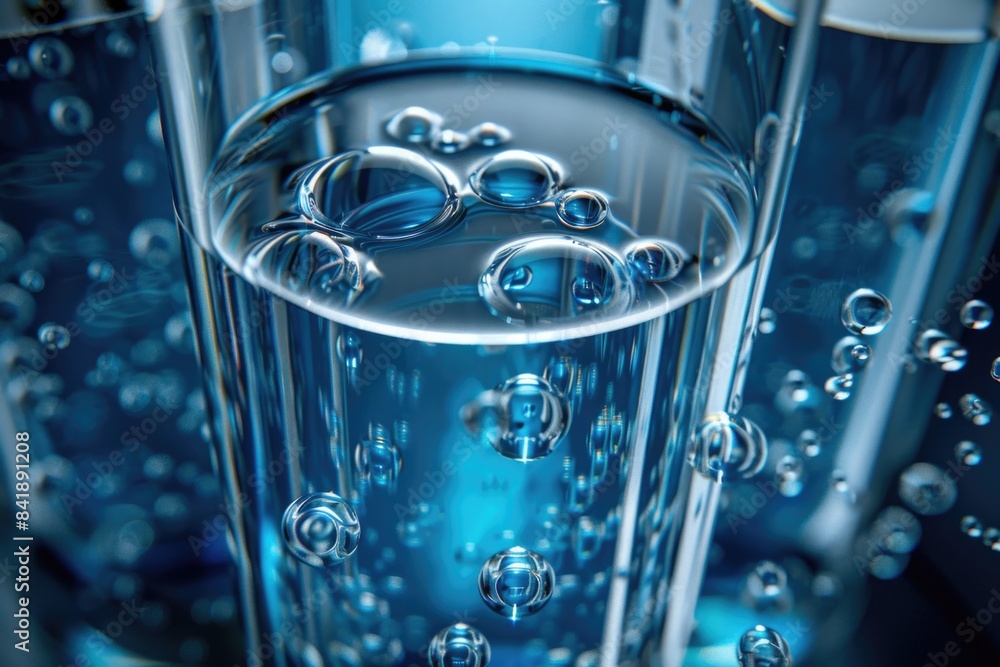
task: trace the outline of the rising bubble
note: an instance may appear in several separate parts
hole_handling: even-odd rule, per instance
[[[977,538],[983,535],[983,526],[980,520],[976,517],[972,515],[965,515],[960,521],[960,530],[969,537]]]
[[[40,343],[45,347],[51,350],[62,350],[67,348],[71,341],[71,335],[69,331],[66,327],[51,322],[42,325],[39,329],[37,336]]]
[[[854,382],[854,376],[850,372],[845,374],[828,378],[824,384],[824,389],[833,399],[838,401],[845,400],[850,397]]]
[[[969,329],[980,330],[989,327],[992,321],[994,312],[992,306],[979,299],[966,302],[960,310],[960,320],[963,325]]]
[[[428,650],[428,661],[432,667],[486,667],[490,660],[490,646],[485,636],[478,630],[464,623],[459,622],[446,628],[438,633],[432,638]]]
[[[944,333],[935,329],[929,329],[922,332],[918,337],[915,345],[917,357],[924,361],[936,364],[944,371],[953,372],[960,370],[965,366],[968,353],[960,344],[950,338]]]
[[[698,472],[719,482],[734,476],[749,478],[759,472],[763,466],[767,455],[767,440],[758,426],[745,417],[738,417],[722,412],[710,414],[702,423],[691,448],[688,459]]]
[[[977,395],[972,393],[968,393],[960,397],[959,402],[959,407],[964,417],[975,425],[982,426],[989,424],[992,416],[992,407]]]
[[[321,492],[300,497],[286,508],[282,522],[284,539],[292,554],[306,564],[316,567],[329,566],[342,562],[354,553],[360,540],[360,524],[355,510],[341,497],[333,493]]]
[[[762,625],[758,625],[742,634],[737,647],[737,655],[740,667],[791,667],[792,663],[791,651],[787,642],[778,632]]]
[[[942,470],[938,467],[928,463],[915,463],[904,470],[899,477],[898,493],[903,502],[913,511],[923,515],[937,515],[945,512],[953,506],[957,498],[957,490],[955,482]]]
[[[529,616],[539,611],[548,601],[554,589],[555,577],[553,569],[542,556],[521,547],[514,547],[498,553],[488,559],[481,569],[479,579],[479,589],[483,600],[490,609],[508,618],[515,620]]]
[[[845,299],[841,311],[841,320],[844,326],[852,333],[856,335],[874,335],[880,333],[890,321],[892,313],[891,303],[885,295],[870,289],[862,288],[852,293]]]
[[[955,455],[957,460],[962,463],[969,466],[976,466],[982,461],[982,452],[980,447],[976,443],[966,440],[956,444],[955,449]]]
[[[846,336],[838,341],[833,348],[831,358],[831,367],[837,374],[857,373],[865,367],[871,355],[871,348],[855,336]]]

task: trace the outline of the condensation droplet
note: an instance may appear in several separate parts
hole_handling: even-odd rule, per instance
[[[687,256],[680,247],[668,241],[655,239],[638,240],[625,249],[625,259],[636,280],[655,283],[670,281],[680,274],[687,261]]]
[[[360,540],[360,524],[354,508],[338,495],[326,492],[319,492],[300,497],[286,509],[282,521],[284,539],[293,555],[304,563],[316,567],[330,566],[342,562],[354,553]]]
[[[556,211],[559,219],[563,224],[572,229],[583,230],[594,228],[604,222],[608,214],[608,204],[604,197],[597,193],[586,190],[570,190],[561,194],[556,202]]]
[[[489,558],[481,569],[479,579],[479,590],[482,598],[488,607],[497,613],[513,620],[527,617],[541,610],[551,597],[555,583],[554,571],[544,557],[521,547],[512,547]]]
[[[489,159],[472,174],[470,182],[475,193],[483,200],[496,205],[519,208],[536,205],[550,198],[558,184],[559,178],[554,167],[538,155],[526,151],[512,150],[502,152]]]
[[[957,498],[957,490],[955,482],[951,477],[937,466],[927,463],[914,463],[902,472],[899,479],[898,492],[904,504],[916,513],[923,515],[937,515],[945,512],[953,506]]]
[[[874,335],[880,333],[890,321],[892,313],[891,303],[885,295],[870,289],[862,288],[852,293],[845,299],[841,311],[841,320],[844,326],[852,333],[856,335]]]
[[[386,131],[388,135],[398,140],[413,143],[421,143],[428,142],[439,133],[443,121],[440,115],[424,108],[415,106],[404,109],[393,116],[386,124]]]

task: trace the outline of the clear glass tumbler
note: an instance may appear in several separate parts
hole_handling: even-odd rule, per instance
[[[765,446],[755,425],[727,414],[750,338],[749,318],[761,268],[756,261],[771,237],[791,157],[810,49],[752,32],[745,3],[556,1],[495,3],[150,0],[146,7],[161,86],[161,102],[219,474],[227,500],[225,511],[189,539],[195,549],[226,535],[239,572],[250,665],[559,665],[678,664],[683,654],[722,475],[760,467]],[[689,441],[708,412],[694,460],[702,475],[686,463]]]

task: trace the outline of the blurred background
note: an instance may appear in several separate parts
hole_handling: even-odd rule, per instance
[[[14,548],[0,550],[0,609],[3,665],[240,665],[245,658],[222,518],[228,512],[219,495],[207,444],[205,405],[195,356],[156,97],[159,75],[151,66],[142,17],[125,2],[9,0],[0,10],[0,253],[0,437],[4,441],[0,511],[4,544],[16,534],[33,536],[30,582],[31,654],[16,651],[9,628],[17,603]],[[1000,307],[999,265],[1000,96],[995,80],[973,142],[955,212],[969,233],[945,245],[923,312],[946,312],[939,325],[966,354],[958,372],[942,372],[915,352],[900,359],[904,374],[896,392],[862,407],[888,415],[878,464],[882,478],[894,480],[916,460],[956,471],[957,500],[945,511],[920,517],[916,540],[912,526],[895,532],[914,543],[912,549],[887,552],[869,524],[859,526],[853,566],[824,580],[841,603],[817,609],[809,623],[815,649],[796,665],[1000,665],[1000,616],[988,607],[1000,608],[1000,514],[995,481],[1000,473],[997,422],[989,419],[989,405],[1000,405],[1000,385],[990,371],[1000,352],[998,327],[963,325],[960,310],[972,298]],[[822,234],[782,233],[774,273],[786,281],[770,284],[745,399],[747,408],[772,398],[788,375],[788,343],[809,340],[817,303],[823,303],[823,272],[849,282],[849,261],[837,254],[824,266],[804,236],[824,251]],[[733,531],[724,517],[737,503],[738,491],[720,517],[716,550],[694,644],[709,635],[713,597],[738,599],[729,584],[747,576],[741,565],[727,561],[727,542],[742,541],[742,551],[777,559],[767,535],[798,534],[805,525],[794,509],[796,494],[780,494],[746,530]],[[813,166],[839,158],[828,130],[839,122],[833,106],[808,118],[799,162]],[[20,531],[15,516],[14,435],[30,433],[30,528]],[[817,71],[835,74],[846,63],[872,63],[847,37],[827,34]],[[810,186],[804,175],[793,183],[791,230],[821,229],[823,218],[805,194]],[[870,489],[871,515],[905,503],[895,482]],[[762,407],[756,417],[775,444],[784,437]],[[829,347],[817,348],[818,367],[829,364]],[[872,137],[870,151],[889,150]],[[969,394],[979,397],[979,408],[969,406]],[[792,619],[782,633],[795,634]]]

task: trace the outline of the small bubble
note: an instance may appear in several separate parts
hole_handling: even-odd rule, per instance
[[[760,428],[747,418],[733,416],[723,412],[718,412],[710,415],[703,421],[688,455],[688,461],[698,472],[719,482],[735,476],[747,479],[758,473],[763,466],[767,456],[767,440]]]
[[[136,44],[127,34],[121,31],[116,30],[109,33],[105,40],[105,45],[109,52],[120,58],[127,59],[131,58],[136,52]]]
[[[124,166],[122,174],[126,183],[134,187],[148,186],[154,183],[156,179],[156,171],[154,165],[148,161],[140,158],[133,158],[127,162]]]
[[[996,357],[991,364],[990,373],[992,378],[1000,383],[1000,356]]]
[[[274,71],[279,74],[286,74],[292,71],[295,63],[292,55],[285,51],[278,51],[271,57],[271,66]]]
[[[862,288],[852,293],[845,299],[841,311],[841,320],[844,326],[852,333],[856,335],[874,335],[880,333],[890,321],[892,313],[891,303],[885,295],[870,289]]]
[[[790,591],[788,587],[788,576],[784,568],[774,562],[765,560],[758,563],[747,577],[744,583],[742,599],[747,606],[757,611],[769,611],[780,612],[785,611],[791,607],[792,600]]]
[[[852,491],[845,472],[841,470],[834,470],[831,474],[831,482],[834,489],[838,492],[852,497]]]
[[[765,335],[773,333],[775,331],[777,323],[777,317],[774,311],[769,308],[762,308],[759,319],[757,328],[759,333]]]
[[[950,419],[953,415],[952,409],[948,403],[944,402],[940,402],[935,405],[933,411],[935,416],[941,419]]]
[[[79,207],[74,210],[73,217],[77,223],[84,226],[89,225],[93,222],[94,216],[93,211],[86,207]]]
[[[898,487],[898,492],[903,502],[913,511],[923,515],[935,515],[944,513],[953,506],[957,498],[957,489],[954,480],[938,467],[928,463],[915,463],[904,470],[900,475]]]
[[[364,482],[370,482],[380,487],[394,488],[398,476],[402,468],[403,462],[401,454],[388,433],[384,428],[376,425],[370,428],[367,437],[358,444],[355,453],[355,460],[359,473],[360,480]]]
[[[75,96],[63,96],[53,101],[49,109],[49,118],[54,128],[60,133],[66,136],[75,136],[81,134],[91,128],[93,120],[93,113],[89,104],[84,100]]]
[[[556,210],[559,220],[569,228],[580,230],[591,229],[601,224],[607,218],[608,210],[608,203],[600,194],[586,190],[569,190],[560,195],[556,202]]]
[[[18,281],[21,286],[28,291],[34,293],[40,292],[44,287],[46,282],[43,274],[37,270],[33,269],[26,269],[19,277]]]
[[[364,350],[359,336],[353,332],[346,332],[337,337],[337,355],[348,369],[358,369],[361,365],[364,355]]]
[[[842,401],[850,397],[854,381],[854,376],[850,373],[845,374],[828,378],[824,384],[825,391],[835,400]]]
[[[960,531],[970,537],[977,538],[982,536],[983,532],[983,526],[979,519],[972,515],[965,515],[960,521]]]
[[[626,248],[625,255],[627,264],[638,279],[649,282],[664,282],[674,279],[684,267],[687,261],[686,255],[681,248],[665,240],[649,239],[638,241]]]
[[[454,154],[463,151],[471,145],[471,139],[465,134],[456,130],[446,129],[435,135],[431,142],[432,149],[443,154]]]
[[[37,336],[40,343],[49,350],[64,350],[70,345],[71,339],[71,335],[66,327],[51,322],[42,325],[39,329]]]
[[[919,543],[922,532],[919,522],[909,511],[897,506],[890,506],[881,511],[874,521],[870,530],[870,539],[881,549],[894,554],[904,554],[912,552]]]
[[[478,630],[464,623],[460,622],[442,630],[432,638],[428,650],[428,661],[432,667],[486,667],[490,661],[490,646],[485,636]]]
[[[777,463],[775,476],[778,483],[778,490],[780,494],[786,497],[795,497],[800,494],[804,486],[803,478],[804,476],[804,463],[801,458],[796,456],[786,455]]]
[[[923,361],[934,363],[947,372],[954,372],[960,370],[965,366],[968,352],[958,343],[939,330],[929,329],[922,332],[918,337],[915,344],[917,357]]]
[[[740,639],[737,648],[737,655],[740,667],[791,667],[792,663],[791,651],[787,642],[778,632],[761,625],[757,625],[752,629],[745,632]]]
[[[811,429],[805,429],[799,435],[796,443],[800,451],[806,456],[812,458],[818,456],[821,452],[822,444],[817,432]]]
[[[507,128],[491,122],[484,122],[470,130],[470,136],[472,140],[485,147],[495,147],[511,141],[512,133]]]
[[[964,304],[960,310],[960,320],[963,325],[969,329],[980,330],[987,328],[991,324],[994,312],[992,307],[983,301],[979,300],[970,300]]]
[[[955,455],[957,460],[962,463],[969,466],[976,466],[982,461],[982,452],[980,447],[976,443],[966,440],[956,444],[955,449]]]
[[[837,374],[857,373],[865,367],[871,355],[871,348],[856,337],[847,335],[834,344],[831,357],[831,367]]]
[[[480,198],[493,204],[518,208],[532,206],[548,199],[554,191],[559,181],[556,171],[546,160],[535,154],[525,151],[512,150],[502,152],[489,159],[474,172],[470,180],[473,189]]]
[[[541,610],[551,597],[555,582],[555,576],[552,568],[542,556],[521,547],[513,547],[496,554],[486,561],[481,570],[479,578],[479,590],[483,600],[490,609],[514,621],[529,616]]]
[[[112,264],[106,260],[98,259],[94,259],[88,265],[87,270],[87,274],[90,279],[96,282],[109,282],[114,276],[115,270]]]
[[[443,120],[440,115],[421,107],[414,106],[404,109],[393,116],[386,124],[386,131],[388,135],[398,140],[413,143],[421,143],[428,142],[439,133]]]
[[[174,223],[162,218],[152,218],[140,222],[134,227],[129,236],[129,246],[131,253],[135,259],[144,264],[153,268],[165,268],[173,263],[179,256],[179,239],[177,227]]]
[[[992,407],[977,395],[972,393],[968,393],[960,397],[959,402],[959,407],[963,416],[977,426],[984,426],[990,423],[992,415]]]
[[[353,554],[358,545],[360,537],[360,524],[355,510],[341,497],[333,493],[321,492],[300,497],[286,509],[282,521],[284,538],[293,555],[304,563],[315,567],[328,566],[340,563]]]
[[[30,77],[31,71],[31,67],[26,59],[22,57],[12,57],[7,61],[6,66],[8,74],[14,79],[19,80],[24,80]]]
[[[1000,551],[1000,529],[993,527],[988,527],[982,533],[982,537],[983,543],[993,551]]]
[[[55,79],[64,77],[72,71],[74,64],[74,57],[72,52],[66,44],[58,39],[50,37],[41,37],[34,40],[28,48],[28,57],[32,67],[40,76],[50,79]]]

